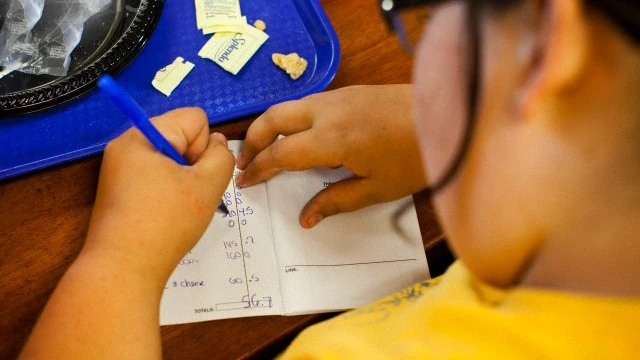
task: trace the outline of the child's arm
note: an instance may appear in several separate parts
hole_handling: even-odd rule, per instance
[[[305,227],[312,227],[322,218],[341,212],[352,211],[376,203],[394,200],[414,193],[426,187],[413,118],[412,85],[391,85],[387,86],[363,86],[351,87],[310,96],[302,100],[284,103],[271,108],[255,121],[249,129],[237,165],[245,171],[236,179],[239,185],[246,186],[271,178],[283,170],[302,170],[314,167],[347,167],[356,177],[332,185],[320,192],[307,204],[300,217],[300,224]],[[280,141],[274,142],[279,134],[289,135]]]
[[[159,326],[159,303],[165,283],[179,261],[197,242],[210,222],[233,171],[233,156],[228,150],[223,136],[209,135],[206,117],[201,110],[183,109],[168,113],[154,120],[157,127],[193,166],[184,167],[158,152],[137,130],[130,130],[108,145],[104,155],[96,201],[85,245],[78,257],[64,276],[45,308],[21,355],[22,358],[70,359],[135,359],[158,358],[162,356]]]

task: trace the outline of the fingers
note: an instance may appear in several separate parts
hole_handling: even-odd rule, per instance
[[[228,150],[226,138],[222,134],[216,133],[210,135],[206,113],[201,108],[180,108],[151,119],[160,133],[192,164],[200,174],[211,178],[213,187],[219,182],[223,188],[228,184],[233,168],[234,159],[232,153]],[[123,135],[133,141],[142,141],[151,149],[155,150],[139,131],[132,130]]]
[[[293,171],[297,171],[304,170],[316,167],[337,167],[341,165],[341,160],[338,151],[335,147],[324,144],[313,131],[305,131],[284,138],[273,143],[264,150],[260,152],[236,178],[236,183],[238,186],[245,187],[267,180],[284,170]]]
[[[240,169],[245,169],[255,156],[261,152],[274,142],[279,135],[289,135],[301,132],[311,128],[312,123],[312,119],[308,102],[304,100],[286,102],[275,106],[269,109],[257,119],[253,123],[249,128],[241,151],[237,160],[237,164]]]
[[[166,113],[157,117],[151,119],[152,123],[177,151],[185,157],[189,163],[194,163],[206,148],[208,143],[209,131],[206,113],[201,108],[181,108]],[[136,129],[131,129],[121,137],[137,143],[144,144],[148,149],[155,150],[152,144]]]
[[[209,134],[208,119],[206,113],[201,108],[181,108],[166,113],[152,120],[158,129],[176,149],[180,153],[186,158],[189,163],[194,163],[205,150],[209,141]]]
[[[193,164],[193,169],[205,178],[204,184],[212,189],[216,191],[218,198],[227,186],[231,178],[234,167],[234,156],[228,148],[226,138],[221,133],[214,133],[207,137],[207,143],[206,148],[199,157],[196,163]]]
[[[354,178],[350,178],[338,182],[321,191],[310,200],[301,212],[299,220],[302,227],[309,229],[315,226],[325,218],[340,213],[354,211],[377,203],[373,184],[368,179]]]

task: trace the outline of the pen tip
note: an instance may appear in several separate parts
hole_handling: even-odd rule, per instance
[[[219,206],[218,204],[218,210],[220,210],[223,214],[228,215],[229,215],[229,212],[227,208],[223,202],[220,202]]]

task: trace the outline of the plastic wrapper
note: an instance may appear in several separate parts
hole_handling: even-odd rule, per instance
[[[14,71],[37,75],[42,74],[58,76],[66,76],[71,60],[71,54],[80,41],[85,21],[102,10],[108,4],[115,0],[10,0],[10,4],[0,32],[0,78]]]

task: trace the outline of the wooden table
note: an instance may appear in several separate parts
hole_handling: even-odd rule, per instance
[[[16,357],[58,281],[82,248],[95,196],[101,157],[95,157],[42,171],[0,183],[0,360]],[[342,49],[342,58],[339,70],[330,89],[359,84],[409,83],[412,69],[411,57],[402,52],[396,41],[388,32],[379,15],[377,0],[322,0],[323,5],[339,35]],[[262,357],[276,353],[298,332],[306,326],[322,319],[328,315],[310,315],[290,317],[264,317],[233,319],[163,327],[162,332],[165,357],[169,359],[224,359]],[[422,233],[432,272],[439,272],[451,260],[441,240],[442,236],[426,198],[418,194],[416,201]],[[233,139],[241,139],[254,117],[244,119],[213,128]]]

